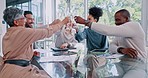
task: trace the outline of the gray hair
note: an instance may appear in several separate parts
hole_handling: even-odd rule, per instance
[[[3,18],[10,27],[14,26],[14,20],[18,19],[22,14],[23,16],[23,10],[22,10],[18,8],[12,7],[8,8],[6,8],[3,12],[4,16],[3,14]]]

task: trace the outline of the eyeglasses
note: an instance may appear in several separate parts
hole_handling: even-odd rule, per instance
[[[22,15],[19,16],[14,19],[15,20],[24,20],[26,18]]]

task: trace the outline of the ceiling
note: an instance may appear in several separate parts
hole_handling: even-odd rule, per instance
[[[14,5],[23,3],[31,1],[32,0],[6,0],[6,6]]]

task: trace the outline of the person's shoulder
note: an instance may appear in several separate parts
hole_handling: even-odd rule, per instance
[[[20,27],[22,26],[18,27],[11,27],[7,29],[10,30],[14,30],[17,31],[15,30],[20,31],[22,30],[26,27]]]
[[[131,26],[135,26],[134,27],[138,26],[138,27],[142,25],[138,22],[132,21],[128,22],[123,25]]]
[[[124,24],[130,24],[137,25],[141,24],[139,22],[131,21]]]
[[[103,35],[89,28],[86,28],[87,35],[89,33],[90,34],[97,35],[101,36],[99,35]]]
[[[95,32],[89,28],[85,28],[84,31],[84,32],[89,33]]]

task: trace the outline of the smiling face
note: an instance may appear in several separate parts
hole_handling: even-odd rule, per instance
[[[27,14],[25,15],[26,19],[26,26],[30,28],[32,28],[34,24],[34,19],[32,14]]]
[[[125,23],[128,22],[128,18],[122,15],[122,13],[118,12],[120,13],[116,13],[114,17],[115,17],[115,23],[116,25],[120,25]]]
[[[97,21],[93,16],[89,14],[87,18],[87,20],[89,20],[91,22],[97,22]]]

